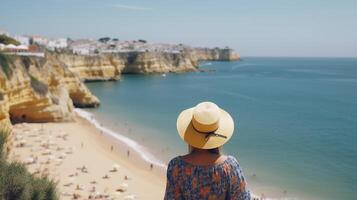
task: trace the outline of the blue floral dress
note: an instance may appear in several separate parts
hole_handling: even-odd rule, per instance
[[[167,173],[167,182],[164,200],[199,200],[203,199],[212,200],[250,200],[250,194],[246,187],[246,183],[238,162],[233,156],[228,156],[224,162],[215,165],[205,166],[194,165],[185,161],[179,156],[171,160],[168,166]]]

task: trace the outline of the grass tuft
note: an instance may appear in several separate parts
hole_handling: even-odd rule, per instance
[[[12,72],[10,64],[10,59],[9,57],[5,55],[0,53],[0,65],[2,70],[6,75],[9,79],[10,76],[11,78]]]
[[[57,191],[57,183],[45,176],[40,177],[36,177],[28,172],[25,165],[21,163],[15,162],[9,163],[6,158],[4,151],[5,145],[9,137],[9,131],[0,130],[0,199],[5,200],[57,200],[59,199]]]

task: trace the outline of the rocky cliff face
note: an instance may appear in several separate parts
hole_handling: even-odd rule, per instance
[[[121,69],[122,73],[159,73],[176,72],[174,73],[197,71],[197,62],[187,55],[180,53],[175,53],[153,52],[132,52],[128,53],[123,53],[115,55],[122,60],[124,64]]]
[[[187,49],[180,52],[130,52],[111,54],[106,54],[90,56],[76,55],[65,53],[47,53],[44,58],[36,57],[12,56],[5,56],[0,54],[0,126],[10,125],[10,121],[15,122],[22,122],[20,121],[32,122],[67,121],[73,119],[73,106],[80,107],[95,107],[99,105],[99,101],[81,81],[94,81],[115,80],[119,79],[121,73],[162,73],[173,72],[178,73],[183,72],[198,71],[198,61],[209,60],[235,60],[239,59],[239,55],[230,49],[212,49],[198,48],[196,49]]]
[[[68,69],[78,76],[81,79],[87,81],[100,81],[115,80],[119,79],[121,70],[124,66],[124,60],[110,54],[106,55],[94,55],[88,56],[84,55],[64,54],[52,53],[51,56],[68,67]]]
[[[111,54],[93,55],[89,56],[68,54],[52,54],[56,59],[64,63],[69,69],[83,80],[87,81],[108,80],[116,80],[120,78],[120,74],[131,73],[141,73],[145,74],[154,73],[165,73],[172,72],[176,73],[197,71],[198,62],[205,60],[217,60],[224,61],[239,60],[240,58],[238,54],[233,50],[228,48],[224,49],[214,48],[216,49],[200,48],[195,48],[193,49],[186,49],[180,52],[127,52]]]
[[[76,107],[97,107],[100,103],[97,97],[94,96],[85,85],[82,80],[94,80],[92,75],[96,72],[88,72],[88,75],[82,72],[82,77],[78,74],[75,73],[75,70],[72,70],[71,67],[60,59],[64,59],[60,56],[52,54],[47,54],[45,59],[49,62],[48,66],[53,68],[53,72],[58,76],[60,81],[64,85],[68,92],[71,99]],[[109,80],[108,77],[98,80]],[[89,71],[91,70],[86,70]]]
[[[85,81],[95,81],[118,80],[121,74],[130,73],[156,73],[179,72],[197,71],[197,63],[189,54],[175,53],[151,52],[125,52],[123,53],[107,54],[86,56],[84,55],[62,54],[52,54],[52,56],[67,66],[69,70],[75,74],[81,79]]]
[[[80,79],[55,59],[50,56],[46,58],[14,56],[8,56],[0,55],[0,126],[8,126],[11,119],[12,122],[38,122],[61,121],[68,121],[73,119],[73,103],[84,106],[93,106],[99,104],[98,99],[92,95]]]
[[[216,61],[231,61],[238,60],[240,59],[240,55],[232,49],[226,48],[222,49],[218,48],[211,49],[207,48],[196,48],[191,51],[190,51],[193,57],[200,61],[209,61],[207,60]]]

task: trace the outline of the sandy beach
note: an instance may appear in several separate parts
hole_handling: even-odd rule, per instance
[[[119,148],[109,139],[83,118],[76,117],[75,122],[57,123],[24,123],[14,125],[12,137],[12,149],[10,153],[10,159],[26,163],[30,172],[37,174],[46,174],[58,182],[58,186],[60,199],[162,199],[164,194],[165,184],[165,177],[161,170],[155,168],[151,169],[150,165],[145,165],[136,161],[136,155]]]

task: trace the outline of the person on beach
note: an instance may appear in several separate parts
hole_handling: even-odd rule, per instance
[[[196,106],[185,110],[181,112],[177,120],[177,129],[180,136],[189,146],[189,154],[182,156],[178,156],[172,159],[168,165],[166,190],[164,200],[175,200],[214,199],[237,200],[246,200],[251,199],[250,193],[247,188],[246,181],[238,161],[232,156],[224,155],[221,150],[223,145],[230,139],[234,131],[234,122],[231,116],[225,111],[212,102],[202,102]]]

